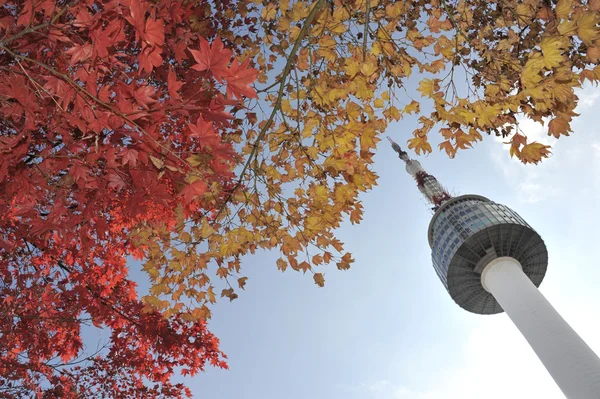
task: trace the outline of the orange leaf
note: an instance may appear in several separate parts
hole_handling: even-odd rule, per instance
[[[549,128],[548,132],[556,138],[560,138],[561,134],[564,135],[569,136],[569,132],[572,132],[569,122],[559,117],[556,117],[550,121],[548,126]]]
[[[550,153],[549,148],[551,147],[537,142],[534,142],[523,147],[520,154],[520,158],[524,164],[530,162],[536,164],[543,158],[547,158]]]
[[[456,153],[456,149],[453,146],[450,141],[447,140],[439,144],[439,148],[442,150],[445,150],[447,154],[450,158],[454,158]]]
[[[315,282],[319,287],[323,287],[325,282],[324,277],[322,273],[315,273],[313,276],[313,278]]]

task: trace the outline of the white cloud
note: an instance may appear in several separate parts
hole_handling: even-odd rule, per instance
[[[595,105],[597,101],[600,96],[600,92],[597,87],[590,84],[586,84],[583,88],[575,90],[576,95],[579,97],[579,103],[576,109],[576,112],[580,112]]]
[[[381,399],[405,399],[409,398],[412,392],[405,387],[401,385],[397,385],[392,383],[388,380],[380,380],[374,382],[370,384],[362,384],[362,388],[364,388],[372,398]]]

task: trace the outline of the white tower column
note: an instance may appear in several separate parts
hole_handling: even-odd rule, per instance
[[[500,257],[490,262],[482,272],[481,281],[484,288],[491,293],[526,339],[559,387],[568,399],[589,399],[600,398],[600,359],[559,314],[524,273],[519,262],[512,257]]]

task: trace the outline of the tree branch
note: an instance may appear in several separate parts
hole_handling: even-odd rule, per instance
[[[281,106],[287,78],[291,70],[296,53],[298,50],[302,41],[307,34],[310,28],[312,22],[318,13],[325,0],[318,0],[307,17],[290,53],[287,58],[287,62],[281,75],[277,99],[269,117],[253,143],[252,150],[240,174],[240,176],[236,184],[230,192],[220,208],[215,218],[216,221],[241,185],[245,174],[258,151],[258,143],[262,140],[273,123],[276,114]]]

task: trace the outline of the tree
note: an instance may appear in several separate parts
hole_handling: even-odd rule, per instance
[[[232,146],[238,138],[243,115],[243,96],[257,96],[250,86],[258,72],[231,53],[244,48],[244,34],[225,46],[218,33],[230,30],[244,14],[234,3],[222,2],[207,15],[209,5],[171,1],[23,1],[3,3],[0,9],[0,115],[0,364],[0,396],[8,398],[40,397],[49,398],[108,397],[119,398],[177,398],[186,393],[187,387],[169,382],[176,367],[193,375],[209,365],[226,367],[217,339],[206,328],[203,305],[186,314],[176,308],[160,314],[161,303],[151,302],[152,308],[139,300],[134,283],[128,279],[126,256],[143,256],[152,249],[130,239],[133,232],[143,225],[166,240],[179,223],[193,215],[211,218],[217,204],[233,188],[234,169],[239,157]],[[86,324],[110,330],[110,342],[94,354],[82,349],[81,326]],[[203,35],[192,31],[192,23],[203,28]]]
[[[518,125],[519,116],[548,124],[548,132],[556,137],[569,134],[577,98],[573,90],[586,80],[596,83],[600,78],[599,1],[501,0],[421,0],[409,2],[386,0],[360,0],[184,2],[105,2],[76,4],[48,1],[5,3],[1,25],[3,126],[3,157],[0,172],[3,211],[10,216],[2,229],[4,274],[23,274],[23,287],[28,287],[29,258],[43,259],[43,266],[31,269],[39,285],[55,270],[65,277],[67,290],[82,279],[61,266],[101,260],[89,277],[98,279],[110,272],[111,282],[89,280],[112,289],[114,280],[127,282],[123,257],[130,254],[141,258],[154,287],[143,299],[147,315],[159,310],[166,319],[193,324],[208,317],[217,293],[232,300],[246,283],[240,269],[242,257],[259,249],[280,251],[277,267],[312,273],[316,285],[324,285],[323,265],[331,263],[345,271],[354,260],[335,236],[335,229],[348,217],[353,224],[362,220],[360,194],[374,187],[377,177],[372,168],[374,151],[389,123],[408,115],[417,115],[419,124],[407,144],[419,154],[431,152],[434,127],[441,133],[439,148],[451,156],[492,134],[507,138],[511,154],[526,163],[537,163],[549,155],[549,146],[529,141]],[[40,183],[43,194],[24,195]],[[119,248],[115,260],[103,248]],[[256,76],[256,99],[249,85]],[[88,151],[82,161],[73,155]]]

